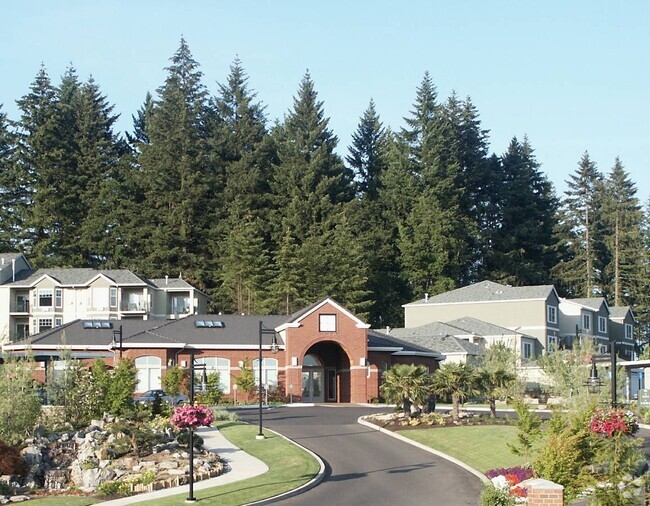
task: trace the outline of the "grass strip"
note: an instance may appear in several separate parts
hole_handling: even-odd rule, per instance
[[[485,473],[488,469],[511,467],[524,464],[524,459],[513,454],[508,447],[506,443],[515,443],[518,430],[516,427],[504,425],[485,425],[481,426],[447,427],[397,431],[401,435],[461,460],[478,471]]]

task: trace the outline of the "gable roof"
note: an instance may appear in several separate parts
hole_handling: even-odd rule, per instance
[[[376,330],[368,330],[368,347],[369,351],[393,351],[393,354],[400,354],[432,356],[439,360],[444,360],[445,357],[439,351],[404,340],[395,337]]]
[[[25,258],[23,253],[0,253],[0,265],[6,265],[7,263],[11,264],[12,260],[16,260],[21,257],[23,257],[28,266],[29,264],[26,258]]]
[[[364,322],[337,302],[329,297],[326,297],[296,312],[289,316],[284,326],[277,329],[280,330],[284,327],[297,326],[301,320],[302,320],[313,313],[321,307],[327,304],[331,305],[336,309],[347,316],[355,322],[358,328],[368,328],[371,326]]]
[[[609,310],[609,308],[604,298],[602,297],[592,297],[590,298],[584,298],[560,299],[564,302],[572,303],[583,307],[587,309],[590,309],[598,312],[603,305]]]
[[[547,299],[551,293],[557,294],[553,285],[543,285],[514,287],[490,281],[482,281],[473,284],[440,294],[403,305],[403,307],[422,305],[479,302],[506,301],[540,299]]]
[[[411,328],[398,328],[390,330],[390,337],[395,336],[404,342],[438,352],[446,355],[452,353],[462,353],[477,356],[484,355],[485,351],[481,346],[471,343],[464,339],[457,337],[457,335],[463,335],[467,331],[439,322],[433,323]]]
[[[45,276],[50,277],[62,286],[86,285],[99,276],[104,276],[109,280],[119,285],[129,285],[146,286],[145,281],[130,271],[125,269],[103,270],[98,270],[90,268],[72,268],[68,269],[32,269],[20,271],[16,275],[16,280],[5,284],[11,286],[32,286]]]
[[[609,308],[610,310],[610,319],[624,319],[629,312],[632,317],[635,322],[636,320],[630,306],[613,306]]]

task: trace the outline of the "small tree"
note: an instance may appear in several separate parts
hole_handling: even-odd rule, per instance
[[[241,374],[235,378],[235,382],[239,390],[248,394],[250,394],[255,391],[257,383],[256,384],[254,372],[252,368],[250,359],[246,358],[243,362],[241,369]]]
[[[167,370],[161,381],[163,388],[168,395],[175,399],[186,387],[186,381],[189,377],[189,373],[188,369],[179,367],[177,364],[172,367],[167,369]]]
[[[108,392],[112,381],[111,374],[107,368],[104,360],[98,358],[95,361],[91,369],[93,380],[97,388],[101,409],[100,415],[109,411],[107,400]]]
[[[517,376],[503,368],[491,369],[493,368],[481,368],[478,372],[477,380],[480,389],[486,396],[489,405],[491,418],[496,418],[496,400],[507,393],[512,384],[516,382]]]
[[[508,443],[510,450],[516,455],[524,457],[529,464],[534,443],[538,440],[542,433],[541,429],[542,421],[539,416],[531,412],[528,405],[521,399],[517,399],[512,402],[517,414],[516,426],[519,430],[517,437],[516,443],[512,444]]]
[[[199,396],[199,403],[213,406],[218,405],[223,399],[223,391],[220,384],[220,374],[217,372],[212,372],[207,375],[207,382],[206,386],[207,390]]]
[[[396,364],[383,374],[383,382],[380,388],[381,394],[387,402],[396,403],[398,407],[402,409],[405,415],[410,415],[411,411],[411,406],[416,405],[421,406],[425,404],[432,393],[430,376],[423,365],[405,364]]]
[[[433,375],[432,389],[435,394],[442,396],[451,396],[452,402],[452,417],[456,422],[459,418],[460,403],[468,397],[479,394],[479,390],[477,387],[477,376],[475,371],[470,365],[463,363],[448,363],[441,366]]]
[[[0,365],[0,438],[9,444],[16,444],[22,441],[26,433],[33,429],[41,413],[41,404],[33,380],[34,364],[32,360],[21,360],[5,359],[5,363]]]
[[[110,413],[117,415],[123,414],[131,409],[133,405],[133,394],[137,385],[137,372],[134,361],[130,359],[120,359],[112,375],[112,379],[107,394],[107,403]]]

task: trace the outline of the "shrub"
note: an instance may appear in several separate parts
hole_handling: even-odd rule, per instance
[[[10,444],[21,442],[25,434],[33,429],[41,413],[41,403],[32,379],[34,365],[32,360],[22,360],[22,361],[7,359],[5,363],[0,365],[0,438]]]
[[[7,446],[4,442],[0,441],[0,475],[25,475],[26,467],[18,448]]]
[[[487,484],[484,488],[480,496],[480,506],[515,506],[516,502],[514,497],[512,497],[507,489],[499,489],[491,484]]]
[[[189,430],[183,430],[177,435],[176,439],[180,445],[189,446]],[[196,434],[194,434],[193,439],[194,444],[194,448],[198,449],[202,448],[204,442],[203,438]]]

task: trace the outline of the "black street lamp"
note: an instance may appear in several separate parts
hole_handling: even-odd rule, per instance
[[[259,431],[255,439],[266,439],[262,429],[263,392],[262,375],[263,371],[262,364],[263,357],[262,356],[262,345],[263,335],[271,335],[272,342],[271,343],[270,349],[273,354],[276,354],[279,350],[276,331],[273,329],[263,328],[263,321],[259,321],[259,358],[258,362],[259,374],[259,391],[258,389],[259,397]]]
[[[193,467],[194,455],[194,431],[193,427],[189,427],[189,493],[185,503],[193,503],[197,501],[194,495],[194,471]],[[194,407],[194,375],[197,368],[203,371],[203,377],[205,377],[206,364],[200,364],[196,365],[195,362],[194,353],[190,353],[190,368],[189,366],[190,381],[189,404]],[[202,385],[205,385],[205,381],[202,381]]]
[[[610,349],[611,371],[611,404],[612,408],[617,408],[617,359],[616,352],[617,354],[616,344],[616,340],[610,340]]]
[[[119,358],[122,359],[122,351],[123,333],[123,329],[121,324],[118,329],[114,329],[113,332],[113,342],[112,340],[113,350],[116,346],[117,342],[119,342]]]
[[[585,384],[587,386],[589,394],[598,394],[602,385],[602,380],[598,376],[595,357],[596,356],[592,355],[591,360],[591,370],[589,378]]]

